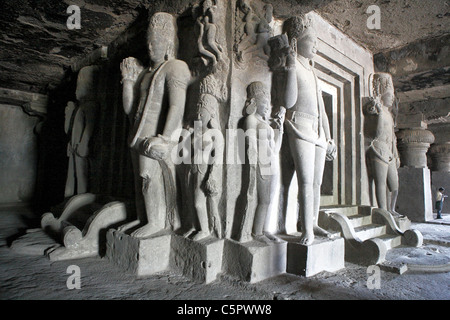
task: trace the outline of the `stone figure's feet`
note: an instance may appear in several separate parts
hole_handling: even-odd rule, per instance
[[[201,240],[210,236],[210,233],[208,232],[200,231],[192,238],[194,241],[198,241]]]
[[[138,238],[144,238],[149,237],[154,234],[162,230],[162,229],[150,224],[148,224],[138,229],[131,234],[131,236]]]
[[[264,234],[270,241],[275,242],[281,242],[281,239],[280,239],[274,235],[267,232],[264,233]]]
[[[299,243],[306,246],[311,245],[314,241],[314,233],[303,233],[300,239]]]
[[[185,231],[181,231],[180,233],[183,237],[187,238],[191,236],[195,231],[195,229],[193,228],[188,229],[190,230]]]
[[[240,235],[239,242],[244,243],[248,242],[254,239],[248,234],[243,235],[245,234],[241,235],[241,237]]]
[[[120,232],[126,232],[126,231],[131,229],[137,226],[141,223],[140,220],[134,220],[118,227],[117,230]]]
[[[270,244],[271,242],[271,240],[263,234],[259,235],[252,234],[253,239],[264,244]]]
[[[404,215],[402,215],[395,211],[391,210],[388,212],[392,214],[391,215],[395,218],[404,218]]]
[[[339,234],[334,233],[331,233],[324,229],[318,226],[314,226],[313,228],[314,232],[315,235],[325,237],[329,239],[337,238],[335,237]]]

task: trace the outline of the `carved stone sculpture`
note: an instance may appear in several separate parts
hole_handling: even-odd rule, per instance
[[[372,96],[369,102],[365,106],[364,110],[370,122],[373,121],[374,133],[367,152],[368,163],[372,177],[375,183],[375,191],[378,207],[382,209],[387,210],[395,216],[400,216],[395,211],[395,207],[398,194],[399,183],[397,170],[400,166],[400,160],[397,149],[396,137],[394,129],[395,125],[394,112],[395,114],[395,101],[394,88],[391,75],[387,73],[375,73],[372,78]],[[387,188],[391,193],[391,198],[388,202],[387,195]]]
[[[177,33],[175,17],[167,13],[156,13],[150,19],[147,38],[149,54],[152,66],[144,69],[136,58],[127,58],[122,62],[121,67],[123,82],[123,101],[125,113],[129,116],[131,125],[130,142],[136,181],[136,191],[141,190],[142,198],[137,201],[137,220],[120,228],[122,232],[134,226],[141,225],[132,235],[140,238],[150,236],[164,229],[172,227],[175,219],[177,201],[174,165],[170,158],[170,152],[178,141],[183,118],[186,98],[186,91],[191,77],[189,69],[186,63],[175,58],[177,50]],[[140,209],[139,201],[143,198],[144,210]]]
[[[209,236],[212,234],[218,238],[223,238],[222,218],[220,216],[218,208],[218,202],[220,198],[220,186],[218,182],[222,173],[222,165],[215,162],[223,157],[223,146],[214,141],[214,132],[221,134],[220,130],[219,115],[219,105],[217,99],[209,93],[204,93],[199,98],[196,124],[201,128],[195,128],[193,141],[194,149],[194,155],[200,155],[200,157],[195,157],[191,167],[190,178],[191,184],[194,190],[194,204],[197,215],[199,225],[197,232],[193,237],[193,240],[200,240]]]
[[[245,120],[245,129],[248,136],[247,145],[247,152],[250,171],[249,176],[250,181],[247,193],[248,198],[247,203],[256,200],[257,203],[255,212],[251,211],[248,205],[243,219],[241,230],[240,241],[245,243],[253,238],[257,240],[267,241],[276,239],[267,234],[269,238],[263,233],[264,226],[268,215],[270,205],[275,194],[275,189],[277,182],[279,169],[275,162],[281,147],[285,109],[283,107],[274,119],[274,125],[277,130],[272,129],[269,119],[271,111],[270,96],[269,91],[262,82],[253,82],[247,88],[247,100],[245,108],[248,115]]]
[[[217,28],[215,24],[217,7],[212,0],[204,0],[201,5],[194,7],[193,13],[196,20],[197,36],[197,43],[199,52],[205,65],[210,64],[206,58],[208,58],[212,61],[212,65],[215,66],[221,58],[223,50],[219,43],[217,41]]]
[[[241,68],[245,68],[245,62],[249,60],[249,56],[252,55],[266,61],[269,59],[270,51],[270,47],[268,44],[268,40],[272,34],[272,29],[270,25],[272,21],[273,9],[272,5],[267,4],[262,8],[263,13],[259,15],[252,9],[250,0],[238,0],[236,8],[236,19],[235,42],[234,49],[236,58],[237,66]]]
[[[283,146],[282,157],[292,157],[293,166],[282,166],[283,176],[292,177],[294,170],[297,174],[298,186],[299,220],[302,232],[300,243],[304,245],[309,245],[313,243],[315,235],[331,237],[330,233],[318,226],[318,218],[320,203],[320,193],[325,160],[333,160],[336,152],[336,146],[331,138],[329,124],[317,78],[314,71],[312,61],[316,52],[317,38],[307,18],[303,16],[289,19],[284,24],[291,43],[291,50],[287,42],[278,46],[286,48],[276,51],[287,56],[272,59],[284,64],[284,68],[277,67],[275,71],[284,73],[281,78],[285,80],[285,85],[276,101],[286,108],[285,132],[287,145]],[[281,36],[277,39],[282,43],[286,37]],[[286,179],[284,181],[290,183],[291,179]],[[283,192],[288,192],[286,185]],[[280,78],[274,75],[275,79]]]
[[[64,127],[65,131],[70,137],[67,149],[67,154],[69,158],[69,163],[65,191],[65,197],[70,197],[76,194],[82,194],[89,191],[89,145],[95,125],[95,119],[98,107],[95,90],[96,86],[96,76],[97,66],[88,66],[81,69],[78,74],[76,92],[77,102],[69,101],[65,111],[65,122]]]

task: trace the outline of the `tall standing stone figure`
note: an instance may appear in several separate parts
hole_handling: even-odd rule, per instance
[[[90,153],[89,146],[93,133],[95,125],[95,120],[98,107],[95,90],[96,86],[96,78],[97,66],[88,66],[81,69],[78,74],[76,92],[77,102],[69,101],[65,111],[65,123],[64,127],[65,131],[70,137],[67,149],[67,154],[69,158],[69,163],[65,191],[65,197],[70,197],[76,194],[82,194],[89,191],[89,157]]]
[[[316,53],[317,38],[307,17],[299,16],[287,20],[284,26],[290,42],[290,50],[287,43],[284,59],[279,59],[284,65],[283,77],[285,81],[284,88],[281,93],[280,103],[286,108],[285,133],[287,145],[283,146],[281,158],[291,157],[293,165],[289,166],[282,165],[283,181],[290,183],[292,175],[295,169],[298,181],[299,222],[302,234],[299,242],[304,245],[312,244],[316,235],[331,237],[330,233],[318,226],[318,216],[320,205],[320,197],[322,178],[324,170],[325,161],[334,159],[336,151],[336,146],[331,138],[329,124],[317,78],[313,69],[313,59]],[[287,193],[289,188],[285,184],[283,192]]]
[[[187,88],[189,84],[191,75],[187,63],[176,59],[176,55],[178,43],[177,35],[176,20],[171,14],[159,12],[153,15],[150,19],[147,36],[148,50],[151,62],[151,67],[143,68],[138,60],[132,57],[124,59],[121,65],[123,88],[123,101],[124,111],[128,115],[131,128],[129,138],[136,183],[137,220],[122,226],[119,230],[124,231],[133,227],[141,226],[131,235],[140,238],[147,237],[166,229],[173,227],[176,213],[177,202],[175,168],[170,156],[172,149],[178,142],[180,135],[185,106]]]
[[[395,211],[395,207],[397,198],[399,185],[397,168],[398,169],[400,165],[400,160],[397,149],[396,137],[394,129],[395,125],[394,113],[395,103],[394,87],[391,75],[387,73],[375,73],[372,77],[372,96],[370,101],[365,106],[365,111],[366,115],[371,116],[370,121],[375,129],[370,145],[367,152],[367,158],[369,163],[371,174],[375,183],[375,191],[378,207],[382,209],[387,210],[395,216],[400,216]],[[391,198],[388,202],[387,195],[387,187],[391,193]]]

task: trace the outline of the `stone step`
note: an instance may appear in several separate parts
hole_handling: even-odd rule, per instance
[[[365,215],[358,214],[349,216],[348,217],[351,222],[353,227],[355,228],[360,227],[366,225],[372,224],[372,216],[370,215]]]
[[[364,241],[373,238],[379,237],[386,234],[386,226],[382,225],[374,224],[368,224],[370,225],[366,225],[358,227],[353,230],[355,230],[356,234],[361,241]]]
[[[359,211],[359,207],[357,206],[342,206],[336,207],[332,206],[334,207],[323,207],[322,206],[321,211],[327,211],[336,212],[344,215],[348,217],[350,216],[357,215],[358,215]]]
[[[402,237],[399,235],[386,234],[379,237],[378,238],[382,240],[385,243],[388,250],[399,246],[402,244]]]

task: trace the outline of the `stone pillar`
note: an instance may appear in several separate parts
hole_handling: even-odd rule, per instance
[[[429,153],[431,157],[432,161],[432,170],[435,171],[439,171],[450,172],[450,142],[446,142],[446,143],[439,144],[435,144],[431,146]]]
[[[406,215],[411,221],[420,222],[424,222],[433,219],[433,205],[431,187],[431,173],[427,166],[427,151],[435,139],[433,133],[427,130],[427,125],[422,121],[423,117],[420,113],[419,115],[407,116],[399,124],[399,130],[397,133],[397,145],[401,161],[401,167],[398,171],[399,179],[399,192],[397,204],[397,211],[402,214]]]
[[[411,129],[410,128],[406,129],[401,129],[397,134],[398,144],[397,144],[400,155],[401,161],[402,166],[418,168],[427,168],[427,158],[426,154],[430,146],[434,141],[434,135],[429,131],[423,128],[415,128]]]

